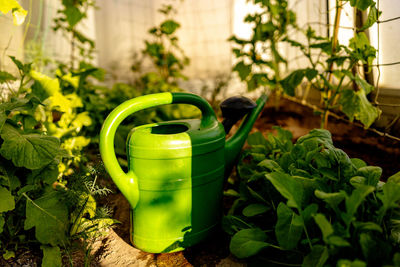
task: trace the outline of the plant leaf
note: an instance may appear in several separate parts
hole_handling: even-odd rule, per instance
[[[326,261],[328,260],[329,256],[328,248],[325,246],[318,245],[314,245],[311,251],[304,259],[302,265],[304,267],[312,266],[315,267],[323,267]]]
[[[314,79],[318,74],[318,71],[314,69],[310,68],[306,68],[308,69],[305,69],[305,75],[307,79],[311,82],[313,78]]]
[[[250,228],[252,226],[244,220],[243,217],[241,217],[230,215],[226,215],[228,216],[224,216],[222,220],[222,227],[224,231],[230,235],[234,235],[237,232],[241,230]]]
[[[398,172],[397,173],[393,175],[388,178],[387,182],[391,182],[400,184],[400,171]]]
[[[320,190],[315,190],[315,196],[320,199],[321,199],[327,203],[331,208],[335,210],[340,203],[345,199],[346,195],[344,191],[337,192],[333,193],[327,193]]]
[[[304,226],[302,217],[294,213],[292,209],[285,205],[284,203],[280,202],[277,209],[277,215],[278,219],[275,228],[275,234],[278,242],[281,247],[288,250],[294,249],[299,241],[302,235],[303,231],[303,226]]]
[[[5,250],[5,251],[2,256],[3,256],[4,259],[7,260],[11,258],[15,257],[15,252],[10,250],[9,252],[9,250]]]
[[[301,210],[303,194],[303,189],[302,184],[289,175],[285,173],[281,172],[273,172],[265,175],[268,180],[273,184],[277,191],[288,200],[287,204],[289,207],[293,207]]]
[[[4,71],[0,71],[0,83],[4,83],[8,81],[15,81],[16,79],[17,78],[13,76],[13,75],[9,73]]]
[[[354,222],[353,223],[354,227],[360,230],[365,231],[376,231],[380,233],[384,232],[383,231],[381,227],[377,224],[373,222],[362,222],[356,221]]]
[[[388,209],[399,206],[396,202],[400,201],[400,184],[399,184],[392,182],[388,182],[382,186],[382,192],[377,192],[377,197],[382,201],[382,205],[378,212],[380,220],[381,220],[386,213]]]
[[[369,194],[375,191],[375,187],[366,185],[361,185],[353,191],[350,197],[348,197],[347,195],[345,204],[346,206],[346,210],[348,214],[353,215],[357,210],[359,206],[364,200],[367,196]]]
[[[79,201],[71,215],[71,219],[72,225],[70,233],[71,237],[72,236],[79,232],[81,225],[83,221],[83,216],[87,215],[87,217],[91,219],[95,216],[96,210],[96,202],[92,195],[84,193],[85,194],[80,195]]]
[[[45,91],[48,96],[52,96],[53,95],[57,92],[59,92],[61,91],[59,81],[57,78],[51,78],[46,75],[36,71],[32,70],[30,72],[30,76],[41,85],[42,89]]]
[[[352,90],[345,89],[340,96],[339,103],[342,107],[342,111],[348,116],[351,121],[355,118],[362,122],[366,128],[370,127],[373,122],[377,119],[381,111],[377,108],[372,105],[368,100],[366,96],[365,90],[359,90],[356,92]]]
[[[30,173],[27,177],[27,184],[35,184],[43,182],[44,183],[50,185],[54,183],[57,179],[59,173],[58,164],[56,161],[52,161],[51,163],[39,169],[32,170],[31,175]]]
[[[367,9],[367,8],[373,4],[374,4],[374,1],[372,0],[350,0],[350,2],[351,6],[356,7],[361,10],[363,11]]]
[[[163,22],[160,26],[161,31],[166,34],[169,35],[175,32],[180,26],[180,24],[175,21],[171,20],[166,20],[168,21]]]
[[[367,19],[364,24],[359,30],[359,31],[363,31],[371,27],[377,21],[379,17],[382,12],[378,12],[378,11],[375,5],[374,5],[370,7]]]
[[[68,5],[64,11],[63,13],[65,14],[67,22],[71,28],[75,26],[81,19],[85,17],[85,14],[81,12],[78,8],[72,5]]]
[[[26,218],[24,226],[25,231],[35,227],[35,235],[38,241],[44,244],[49,244],[53,246],[62,245],[66,243],[66,233],[68,222],[68,210],[64,203],[59,197],[58,192],[53,191],[53,192],[48,193],[37,199],[32,201],[27,198],[26,207]]]
[[[16,167],[24,167],[30,169],[39,169],[52,162],[60,153],[60,141],[54,137],[36,134],[27,134],[19,131],[7,123],[6,122],[1,132],[1,137],[4,141],[0,149],[0,152],[3,157],[13,162]]]
[[[367,81],[363,79],[358,75],[356,75],[354,81],[355,79],[356,84],[365,92],[365,95],[367,95],[373,91],[374,91],[375,87],[367,82]]]
[[[362,261],[357,259],[353,261],[345,259],[340,259],[337,263],[336,267],[366,267],[367,265],[366,263]]]
[[[366,184],[369,185],[373,186],[375,187],[379,181],[382,174],[382,170],[380,167],[374,166],[366,166],[358,169],[356,175],[365,177],[366,179]]]
[[[307,134],[301,137],[297,140],[296,144],[301,144],[307,141],[309,142],[315,140],[318,144],[322,144],[327,147],[333,147],[332,137],[330,132],[328,130],[320,129],[313,129]]]
[[[246,79],[249,75],[251,72],[251,65],[245,65],[243,61],[239,61],[241,62],[237,63],[233,69],[233,71],[237,71],[239,76],[242,81],[246,80]]]
[[[351,161],[357,169],[361,168],[362,167],[366,167],[367,165],[364,161],[358,158],[351,158]]]
[[[322,233],[324,242],[328,244],[329,243],[328,239],[329,235],[330,237],[334,232],[333,228],[331,224],[326,218],[324,214],[319,213],[313,216],[316,223],[319,227]]]
[[[5,220],[3,216],[2,215],[1,213],[0,216],[0,235],[3,231],[3,229],[5,222]]]
[[[272,172],[275,171],[283,171],[283,170],[277,162],[273,160],[268,159],[264,159],[264,160],[260,162],[257,166],[260,167],[264,168]]]
[[[1,186],[0,187],[0,213],[3,212],[7,211],[12,210],[15,208],[15,201],[10,191],[5,188]]]
[[[244,229],[236,233],[232,238],[230,244],[230,251],[238,258],[245,258],[256,255],[259,252],[270,245],[269,243],[265,242],[267,240],[267,236],[262,230],[255,228],[250,229]]]
[[[39,247],[41,248],[43,252],[42,267],[61,267],[62,265],[61,255],[60,248],[57,246],[53,247],[49,246],[43,246],[43,245]]]
[[[291,96],[294,96],[295,94],[295,89],[302,81],[305,76],[305,70],[303,69],[298,69],[300,70],[296,70],[291,73],[281,81],[282,86],[285,93]]]
[[[251,217],[262,214],[270,210],[270,207],[267,206],[262,204],[256,203],[255,204],[251,204],[244,208],[242,214],[247,217]]]

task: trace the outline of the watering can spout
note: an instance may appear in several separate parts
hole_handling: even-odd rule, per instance
[[[240,126],[238,130],[231,138],[226,141],[225,148],[225,177],[229,176],[238,158],[240,152],[254,123],[261,112],[268,98],[266,94],[262,94],[260,98],[256,101],[256,105],[246,117]],[[226,126],[226,121],[230,122],[228,117],[223,123],[226,131],[230,129],[231,125]],[[221,105],[221,109],[223,109],[222,104]]]

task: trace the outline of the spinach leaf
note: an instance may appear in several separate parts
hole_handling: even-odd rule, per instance
[[[282,172],[274,172],[266,175],[266,177],[282,195],[284,197],[288,200],[287,202],[287,206],[296,208],[301,211],[303,194],[303,189],[302,185],[289,175]]]
[[[269,246],[269,243],[265,242],[267,238],[267,236],[262,230],[255,228],[251,229],[245,229],[238,232],[233,236],[230,245],[230,250],[236,257],[241,258],[246,258],[255,255],[263,249]]]
[[[278,206],[277,211],[278,220],[275,228],[275,232],[277,240],[279,244],[282,248],[290,250],[295,248],[301,237],[303,232],[303,227],[304,225],[302,217],[293,212],[293,210],[281,202]]]

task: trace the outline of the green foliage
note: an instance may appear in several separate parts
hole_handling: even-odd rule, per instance
[[[249,261],[266,259],[284,264],[301,264],[305,266],[373,266],[395,263],[397,255],[393,253],[400,248],[399,227],[400,187],[398,180],[399,174],[390,177],[386,183],[379,182],[382,171],[379,167],[367,166],[361,159],[351,159],[341,150],[334,147],[330,133],[325,130],[313,130],[293,143],[291,132],[275,127],[277,135],[269,134],[267,139],[260,133],[250,134],[248,141],[250,148],[244,151],[238,169],[239,178],[238,193],[229,195],[238,197],[223,222],[224,230],[232,236],[230,249],[233,254],[240,258],[252,257]]]
[[[264,248],[269,246],[269,244],[265,242],[268,236],[261,230],[256,228],[246,229],[241,230],[235,234],[232,238],[230,245],[230,249],[233,254],[239,258],[246,258],[252,256],[256,254]]]
[[[62,194],[54,190],[51,185],[57,178],[58,174],[57,165],[64,153],[60,146],[60,141],[56,137],[48,136],[38,127],[39,123],[31,114],[42,104],[36,96],[26,93],[24,97],[13,97],[8,101],[0,104],[0,116],[1,120],[0,135],[0,193],[2,201],[0,207],[0,248],[4,258],[14,257],[14,251],[23,246],[25,242],[35,240],[39,243],[57,246],[66,244],[66,218],[68,218],[68,211],[63,203]],[[17,60],[13,59],[20,68],[20,72],[25,76],[29,68]],[[20,88],[25,91],[23,84]]]
[[[145,40],[145,48],[142,52],[142,57],[150,59],[151,64],[156,72],[150,72],[142,74],[140,79],[144,86],[155,82],[157,85],[153,84],[154,89],[149,89],[150,92],[155,89],[159,91],[164,91],[173,90],[180,78],[187,78],[181,73],[185,66],[189,64],[189,58],[186,57],[183,50],[179,45],[179,40],[176,35],[176,31],[180,28],[180,24],[173,19],[173,16],[176,11],[171,5],[163,5],[159,11],[167,18],[157,26],[152,28],[148,31],[152,36],[154,40]],[[140,72],[141,68],[142,60],[132,66],[132,70]]]
[[[66,206],[60,197],[57,192],[49,192],[51,193],[46,193],[42,196],[34,201],[27,197],[26,208],[26,219],[24,223],[24,229],[28,230],[35,227],[35,236],[38,241],[43,244],[49,244],[52,246],[62,245],[66,243],[66,232],[68,224],[68,211]]]
[[[104,71],[85,62],[79,62],[79,69],[75,69],[77,60],[74,49],[79,49],[81,58],[85,60],[90,59],[94,48],[95,43],[76,30],[76,26],[85,18],[87,8],[94,6],[94,1],[66,1],[62,0],[63,9],[58,12],[58,16],[55,20],[55,31],[61,30],[67,37],[72,37],[71,65],[67,68],[63,63],[58,64],[51,77],[37,71],[37,66],[31,62],[25,64],[14,57],[10,57],[18,69],[18,77],[4,71],[0,71],[0,83],[10,90],[9,94],[3,94],[0,110],[0,196],[2,200],[0,206],[0,252],[6,260],[15,256],[15,252],[22,248],[31,250],[40,246],[43,252],[42,266],[61,266],[61,251],[68,248],[73,239],[83,238],[86,251],[90,251],[90,245],[99,237],[105,234],[104,230],[117,222],[109,218],[110,212],[107,208],[97,207],[95,197],[109,193],[108,189],[96,186],[97,177],[91,170],[85,178],[73,179],[74,172],[87,172],[88,165],[82,151],[92,139],[86,137],[92,131],[98,132],[101,126],[95,125],[93,121],[101,123],[108,113],[101,114],[102,108],[109,110],[116,106],[102,105],[106,100],[99,101],[104,94],[96,94],[97,89],[106,92],[105,88],[93,85],[92,79],[104,80]],[[89,262],[89,256],[84,259]],[[3,4],[0,0],[0,9]]]
[[[303,81],[307,81],[307,86],[302,97],[306,97],[310,88],[320,91],[322,108],[321,125],[326,128],[329,112],[340,110],[352,121],[357,118],[367,129],[379,116],[381,111],[368,100],[368,95],[374,90],[374,86],[368,83],[365,78],[371,71],[373,61],[376,56],[376,50],[369,42],[367,36],[364,32],[376,23],[381,13],[377,9],[373,0],[362,0],[336,1],[336,6],[345,5],[347,1],[354,8],[363,11],[369,8],[368,16],[364,24],[358,28],[347,46],[339,44],[337,30],[341,21],[335,21],[333,36],[329,37],[317,35],[314,29],[310,26],[304,31],[298,28],[296,24],[296,13],[289,10],[287,1],[256,1],[250,1],[258,6],[261,12],[247,16],[244,22],[251,23],[253,32],[250,39],[246,40],[234,36],[229,40],[235,43],[233,52],[238,61],[232,70],[237,72],[241,80],[247,82],[247,89],[251,91],[260,87],[267,86],[277,90],[278,100],[281,92],[291,96],[296,96],[296,88],[302,85]],[[288,73],[286,77],[282,77],[282,67],[287,66],[287,61],[279,52],[278,46],[284,43],[288,44],[300,50],[310,64],[308,68],[295,69]],[[293,32],[304,32],[306,42],[302,43],[291,38]],[[336,12],[342,12],[342,8],[336,8]],[[360,66],[366,66],[362,72]]]
[[[43,251],[43,255],[42,266],[45,267],[61,267],[61,255],[59,247],[44,246],[40,246]]]
[[[13,57],[10,57],[17,67],[20,75],[19,86],[17,92],[11,91],[12,98],[6,100],[0,112],[0,126],[4,128],[0,135],[4,141],[0,153],[5,158],[12,161],[16,166],[31,169],[39,169],[49,164],[58,156],[60,144],[63,150],[62,154],[68,154],[69,158],[65,157],[59,168],[63,174],[72,174],[71,165],[77,165],[81,160],[81,149],[89,144],[90,139],[80,135],[83,127],[91,125],[91,120],[87,112],[78,113],[78,108],[83,106],[79,97],[75,93],[63,94],[62,89],[68,84],[78,84],[79,80],[75,78],[70,74],[61,75],[56,78],[52,78],[31,69],[31,63],[25,64]],[[9,114],[13,115],[13,123],[22,125],[22,130],[3,123]],[[36,130],[40,130],[50,135],[37,134]]]
[[[260,8],[262,12],[250,15],[245,18],[244,22],[252,24],[252,37],[248,40],[241,39],[235,36],[231,37],[229,40],[235,43],[234,52],[237,62],[232,71],[237,72],[241,80],[246,82],[249,91],[262,87],[268,86],[279,91],[282,91],[281,76],[282,66],[287,65],[287,60],[279,53],[278,48],[281,43],[289,37],[288,32],[292,29],[296,29],[297,27],[295,22],[296,16],[294,12],[288,9],[288,3],[286,0],[262,1],[253,0],[252,2]]]
[[[90,125],[91,120],[86,111],[78,113],[77,108],[83,105],[76,93],[65,94],[61,91],[69,86],[77,86],[81,81],[70,74],[59,74],[57,78],[52,78],[31,69],[31,64],[24,64],[17,59],[12,58],[20,73],[19,86],[18,91],[13,91],[9,98],[0,104],[0,196],[2,200],[0,206],[0,249],[5,259],[16,256],[14,252],[28,244],[40,244],[43,251],[43,259],[42,266],[61,266],[61,255],[60,248],[67,248],[70,240],[86,235],[87,239],[94,240],[116,221],[108,218],[104,212],[97,213],[96,204],[92,196],[99,192],[107,193],[107,189],[102,189],[95,185],[95,181],[90,181],[90,187],[83,183],[81,178],[74,183],[87,190],[66,189],[63,174],[72,173],[73,168],[67,168],[75,161],[79,161],[82,148],[88,144],[90,139],[78,135],[84,126]],[[90,214],[85,218],[88,209],[86,202],[75,202],[71,194],[78,196],[83,199],[90,199],[91,206],[96,214]],[[77,217],[78,211],[85,211]],[[5,73],[2,77],[12,77]],[[69,181],[70,187],[75,184]],[[29,86],[32,80],[34,85]]]
[[[87,37],[82,32],[78,30],[76,26],[86,18],[88,9],[95,6],[95,0],[62,0],[62,9],[57,11],[58,16],[54,20],[55,25],[53,28],[54,31],[61,31],[65,38],[71,41],[71,58],[70,63],[71,69],[74,69],[76,61],[75,54],[75,48],[78,48],[79,53],[81,60],[93,59],[93,54],[95,47],[94,41]]]
[[[0,205],[0,212],[4,212],[6,211],[13,210],[15,207],[15,201],[13,196],[12,196],[10,191],[4,187],[0,187],[0,196],[2,200],[2,201]],[[2,216],[3,222],[2,222],[4,225],[4,219]],[[3,229],[3,227],[0,228]]]
[[[307,78],[311,88],[314,88],[320,91],[323,111],[321,124],[326,127],[329,111],[339,109],[352,121],[357,118],[367,129],[377,119],[380,114],[380,110],[369,102],[368,95],[374,90],[374,86],[368,83],[362,75],[366,76],[371,70],[372,63],[376,56],[376,49],[371,45],[364,31],[376,23],[380,14],[375,6],[375,2],[371,0],[353,1],[349,3],[355,8],[363,11],[369,8],[369,13],[366,21],[350,40],[348,46],[338,44],[337,31],[334,30],[334,36],[330,37],[318,36],[310,26],[305,32],[307,42],[303,44],[288,38],[287,41],[294,47],[298,48],[308,60],[313,73],[306,76],[305,70],[296,70],[289,74],[282,82],[286,94],[294,95],[296,87],[300,85],[304,78]],[[359,66],[366,66],[367,71],[362,73]],[[334,29],[338,27],[340,21],[335,21]],[[337,7],[336,12],[342,12]],[[352,89],[349,85],[353,85]]]
[[[52,162],[57,156],[59,152],[60,144],[59,140],[55,137],[40,135],[42,134],[31,134],[20,131],[9,124],[5,124],[2,129],[1,133],[1,137],[4,141],[0,150],[0,154],[5,158],[12,161],[15,166],[20,167],[24,167],[30,169],[39,169]]]

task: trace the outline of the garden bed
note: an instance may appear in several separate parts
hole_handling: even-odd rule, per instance
[[[222,230],[215,236],[198,245],[181,252],[166,254],[153,254],[141,252],[130,245],[129,236],[129,205],[121,194],[115,194],[107,198],[105,203],[114,209],[114,218],[120,221],[106,238],[96,243],[93,249],[93,266],[112,266],[136,266],[135,264],[146,266],[245,266],[244,261],[239,261],[229,254],[229,237]],[[383,170],[383,180],[400,170],[398,164],[400,157],[400,144],[371,132],[342,121],[330,118],[329,129],[332,133],[335,146],[343,150],[351,157],[355,157],[365,160],[369,165],[380,166]],[[319,118],[313,114],[312,110],[299,104],[286,100],[282,100],[278,111],[271,104],[266,107],[254,126],[253,131],[260,131],[264,133],[272,131],[272,126],[279,125],[293,133],[294,140],[313,129],[319,127]],[[224,211],[228,210],[232,202],[231,197],[224,197]]]
[[[92,250],[92,266],[245,266],[245,262],[235,259],[229,252],[230,237],[221,230],[218,234],[198,245],[181,252],[166,254],[153,254],[142,252],[131,246],[129,239],[129,205],[120,192],[106,198],[103,203],[112,208],[114,212],[114,218],[122,222],[111,229],[108,235],[95,243]],[[356,157],[364,160],[370,165],[380,166],[383,170],[383,180],[399,171],[400,151],[400,144],[371,132],[344,122],[331,118],[328,129],[332,133],[334,145],[343,150],[351,157]],[[281,101],[279,111],[271,104],[267,105],[251,131],[260,131],[264,133],[272,131],[272,126],[278,125],[291,131],[294,139],[306,134],[312,129],[319,127],[319,118],[313,114],[311,109],[285,99]],[[28,251],[20,251],[15,258],[5,261],[1,259],[0,266],[40,266],[40,256]],[[85,255],[78,249],[70,255],[75,266],[83,265]],[[229,196],[224,198],[224,209],[226,213],[233,201]],[[102,180],[115,192],[119,191],[112,184],[110,180]],[[64,255],[64,264],[69,264],[69,258]]]

